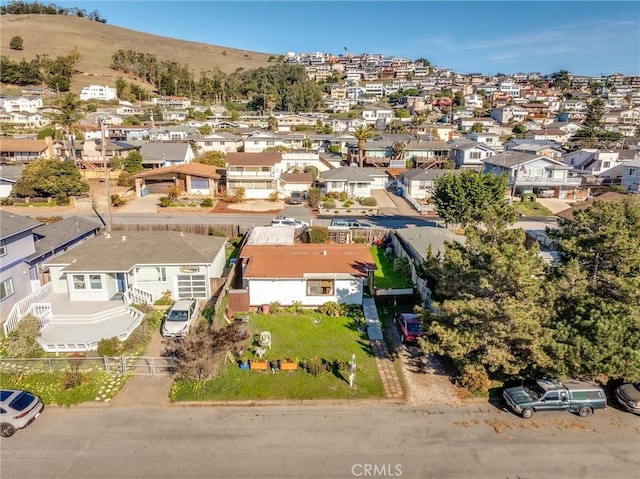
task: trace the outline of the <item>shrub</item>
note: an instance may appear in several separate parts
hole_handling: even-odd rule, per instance
[[[224,237],[228,236],[222,231],[214,227],[211,227],[209,230],[209,236]]]
[[[343,207],[350,207],[354,205],[354,201],[350,200],[345,200],[343,204]]]
[[[329,236],[329,232],[328,227],[320,226],[313,226],[307,230],[308,237],[310,243],[326,243]]]
[[[319,312],[328,316],[339,316],[342,310],[341,307],[337,302],[333,301],[329,301],[320,306],[318,309]]]
[[[200,206],[204,208],[208,208],[213,206],[213,202],[212,198],[207,198],[203,199]]]
[[[111,338],[104,338],[99,341],[97,349],[98,356],[106,356],[111,357],[119,355],[122,347],[122,343],[116,336]]]
[[[315,358],[309,361],[307,367],[308,372],[315,377],[318,374],[322,371],[322,366],[323,368],[321,361],[320,362],[316,356]]]
[[[269,201],[274,202],[278,200],[279,199],[279,195],[277,191],[269,194],[268,199]]]
[[[340,195],[340,193],[335,191],[329,191],[326,196],[329,198],[336,199],[338,199]]]
[[[352,239],[355,244],[364,244],[365,242],[365,238],[361,237],[357,237]]]
[[[116,194],[111,194],[110,197],[112,206],[117,207],[124,205],[126,202],[120,195]]]
[[[459,382],[461,386],[473,392],[479,392],[486,391],[490,385],[490,381],[486,371],[481,365],[469,365],[465,367]]]
[[[135,183],[135,177],[130,173],[126,171],[122,171],[119,176],[117,182],[118,186],[132,187]]]
[[[408,277],[410,274],[410,265],[409,261],[407,257],[396,257],[393,261],[393,268],[397,273],[402,274]]]
[[[8,339],[7,353],[8,357],[35,357],[40,355],[42,351],[37,339],[40,335],[40,321],[35,315],[28,315],[23,318],[9,334]]]
[[[71,369],[63,371],[60,376],[60,385],[63,390],[68,390],[80,386],[85,383],[88,379],[82,371],[76,368]]]
[[[300,313],[304,310],[303,303],[300,301],[294,301],[291,305],[286,308],[287,312],[299,314]]]
[[[346,191],[343,191],[339,192],[338,198],[342,201],[344,201],[348,199],[348,193]]]
[[[363,206],[376,206],[377,204],[377,202],[375,198],[371,197],[365,197],[367,198],[363,198],[360,202]]]
[[[322,203],[323,208],[328,209],[332,209],[336,207],[336,205],[335,201],[331,200],[327,200]]]
[[[521,202],[531,202],[535,203],[537,200],[537,196],[533,193],[524,193],[521,198]]]
[[[272,302],[271,302],[269,306],[270,309],[269,310],[271,314],[277,314],[281,312],[283,308],[280,302],[276,301]]]
[[[159,198],[159,206],[162,207],[168,207],[170,206],[172,202],[170,198],[165,196]]]
[[[59,193],[56,197],[56,204],[59,205],[68,205],[70,202],[68,195],[65,193]]]

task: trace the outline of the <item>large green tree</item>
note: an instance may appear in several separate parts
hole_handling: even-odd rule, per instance
[[[359,167],[363,167],[364,163],[364,150],[366,142],[373,134],[373,129],[371,125],[363,124],[356,127],[353,134],[355,138],[358,142],[358,161]]]
[[[574,212],[575,222],[563,221],[560,228],[548,233],[560,243],[561,263],[549,284],[548,295],[553,302],[556,316],[554,323],[554,340],[548,344],[549,353],[556,358],[559,374],[587,376],[604,380],[608,378],[637,378],[640,374],[640,203],[631,196],[620,202],[611,202],[596,200],[589,208]]]
[[[20,178],[13,187],[12,194],[19,197],[56,197],[60,198],[72,196],[81,196],[89,192],[89,186],[82,178],[78,169],[73,161],[69,160],[65,161],[61,161],[57,159],[39,159],[31,162],[26,165]]]
[[[493,211],[498,213],[502,217],[511,221],[515,221],[515,213],[505,202],[505,193],[507,189],[507,176],[499,176],[471,171],[457,171],[435,178],[435,190],[432,197],[435,203],[437,212],[447,225],[459,225],[463,227],[482,222],[486,213]]]
[[[75,142],[75,138],[83,133],[79,126],[80,119],[84,118],[84,113],[81,108],[81,102],[77,96],[72,93],[67,93],[58,103],[59,113],[50,115],[53,125],[63,133],[64,138],[71,153],[71,157],[75,162],[76,157]]]
[[[543,347],[550,334],[547,326],[551,312],[541,299],[545,267],[543,260],[538,256],[538,246],[528,247],[523,230],[509,228],[495,215],[480,228],[473,226],[466,229],[466,242],[448,244],[442,257],[429,256],[424,267],[437,307],[437,314],[425,313],[424,318],[426,334],[425,347],[427,351],[450,357],[468,385],[474,383],[474,376],[502,379],[512,376],[535,374],[549,364]]]

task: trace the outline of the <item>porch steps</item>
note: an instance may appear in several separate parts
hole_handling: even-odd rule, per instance
[[[128,314],[132,316],[139,314],[123,305],[119,305],[105,310],[93,313],[75,314],[66,313],[60,314],[53,313],[52,318],[49,324],[91,324],[105,321]]]

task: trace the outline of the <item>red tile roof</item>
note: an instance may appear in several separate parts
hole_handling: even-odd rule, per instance
[[[367,277],[367,271],[376,269],[375,263],[368,246],[361,244],[295,244],[293,245],[257,245],[245,246],[240,254],[242,258],[248,259],[247,267],[244,273],[244,278],[304,278],[305,274],[350,274],[356,277]]]

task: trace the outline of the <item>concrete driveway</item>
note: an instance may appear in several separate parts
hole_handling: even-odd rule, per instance
[[[128,213],[157,213],[159,200],[163,196],[167,196],[160,194],[150,194],[145,196],[131,199],[124,205],[117,208],[117,212]]]

